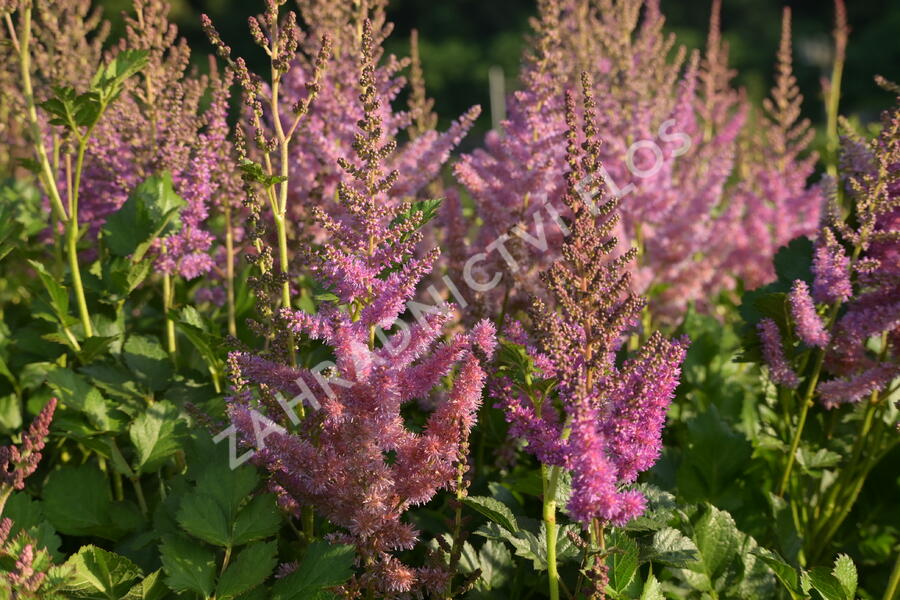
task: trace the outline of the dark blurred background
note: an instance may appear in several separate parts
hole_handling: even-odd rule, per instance
[[[469,136],[468,144],[476,143],[490,126],[488,72],[493,65],[501,67],[509,90],[515,85],[525,34],[530,31],[529,18],[535,13],[535,0],[391,0],[388,17],[397,25],[386,50],[404,56],[409,54],[409,30],[419,29],[422,58],[429,94],[436,99],[436,109],[444,125],[476,103],[485,109],[474,135]],[[840,112],[863,124],[877,120],[879,112],[893,102],[892,97],[872,82],[876,73],[900,82],[900,0],[847,0],[851,30]],[[723,0],[723,30],[731,48],[731,63],[738,71],[737,84],[745,88],[755,101],[768,94],[780,32],[781,9],[785,0]],[[829,0],[787,1],[793,10],[795,69],[804,97],[804,112],[817,126],[825,122],[820,79],[830,73],[834,8]],[[230,0],[172,0],[172,17],[194,50],[194,57],[200,64],[211,49],[199,28],[199,15],[204,12],[210,15],[227,43],[239,54],[254,60],[263,59],[248,37],[245,18],[262,10],[262,2]],[[711,0],[661,0],[669,31],[676,32],[679,42],[691,48],[704,47]],[[108,17],[121,27],[121,11],[128,8],[131,0],[100,0]]]

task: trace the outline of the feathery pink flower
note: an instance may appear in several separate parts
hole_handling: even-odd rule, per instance
[[[232,74],[203,76],[188,72],[190,49],[167,18],[168,6],[161,0],[133,0],[136,16],[126,18],[126,33],[118,45],[121,50],[146,50],[149,63],[142,73],[126,82],[126,91],[111,105],[98,125],[88,148],[79,196],[79,218],[95,236],[109,215],[120,208],[136,185],[154,173],[168,170],[172,175],[175,190],[187,203],[180,216],[181,228],[155,243],[157,266],[162,272],[179,274],[187,279],[194,279],[211,271],[215,264],[211,251],[216,237],[208,230],[207,220],[213,207],[235,202],[237,171],[231,167],[227,117]],[[206,91],[211,92],[211,104],[205,111],[202,106]]]
[[[835,324],[825,364],[829,373],[838,378],[819,383],[818,390],[823,403],[830,408],[844,402],[856,402],[868,395],[887,388],[900,371],[900,356],[896,353],[900,335],[900,262],[900,164],[900,97],[894,108],[883,113],[881,133],[869,143],[848,136],[844,144],[856,155],[851,166],[843,159],[842,181],[853,204],[855,228],[834,219],[822,232],[820,247],[829,250],[829,260],[818,260],[813,271],[828,291],[825,295],[833,302],[842,302],[845,309]],[[841,241],[855,248],[851,265],[846,257]],[[879,338],[880,351],[874,353],[868,344],[874,338]],[[851,271],[857,275],[850,286]]]
[[[636,253],[632,250],[616,257],[610,256],[618,242],[611,234],[619,223],[615,200],[597,176],[601,166],[592,83],[587,73],[581,82],[584,95],[583,124],[580,137],[573,95],[566,94],[567,164],[565,204],[572,215],[570,236],[562,244],[561,257],[542,276],[547,296],[552,299],[552,307],[536,298],[532,311],[537,340],[531,345],[516,325],[512,327],[513,337],[526,342],[525,347],[544,378],[552,378],[558,403],[548,396],[538,398],[503,376],[497,380],[491,389],[510,424],[510,434],[525,438],[529,450],[543,463],[571,470],[573,479],[569,510],[574,518],[587,524],[596,518],[620,525],[644,511],[644,497],[637,491],[622,489],[622,485],[634,482],[640,472],[650,468],[658,457],[666,412],[678,383],[687,341],[670,341],[655,332],[633,357],[620,361],[615,357],[630,329],[635,326],[645,303],[631,291],[630,273],[625,269]],[[600,193],[593,196],[603,204],[585,204],[579,186],[589,180]]]
[[[830,338],[821,319],[816,311],[816,307],[810,294],[807,284],[801,280],[796,280],[788,297],[792,317],[798,337],[808,346],[821,348],[825,348]]]
[[[817,302],[830,304],[839,301],[847,301],[853,293],[850,277],[850,262],[843,247],[836,240],[830,230],[825,229],[822,234],[823,240],[816,246],[812,268],[814,276],[813,287],[813,297]]]
[[[559,202],[565,192],[559,176],[566,170],[563,107],[553,90],[569,85],[584,67],[592,73],[598,101],[597,120],[605,142],[598,151],[608,184],[619,198],[620,222],[615,228],[621,251],[637,244],[641,250],[640,262],[630,265],[635,292],[646,293],[655,318],[677,320],[691,302],[702,308],[741,279],[750,288],[773,279],[772,259],[776,250],[798,235],[814,234],[823,197],[818,188],[806,186],[816,157],[801,157],[810,141],[809,123],[799,120],[800,97],[791,70],[789,14],[785,19],[777,83],[758,137],[750,144],[743,143],[754,134],[747,125],[744,96],[731,88],[726,46],[719,32],[719,3],[714,3],[706,52],[686,60],[683,48],[673,54],[674,38],[663,33],[664,20],[657,3],[641,0],[617,0],[596,10],[580,11],[573,2],[542,1],[533,52],[523,68],[522,89],[512,95],[502,131],[489,133],[482,148],[462,157],[454,172],[474,200],[477,213],[483,223],[471,247],[490,252],[476,279],[502,272],[501,285],[483,299],[487,312],[496,314],[524,307],[539,290],[538,275],[557,258],[564,231],[540,213]],[[507,233],[506,245],[518,268],[490,245]],[[529,245],[517,228],[542,241]],[[740,145],[753,147],[753,152],[739,152]]]
[[[49,429],[57,404],[56,398],[51,398],[36,417],[23,437],[22,443],[18,446],[14,445],[0,446],[0,488],[5,487],[20,490],[24,488],[24,480],[36,471],[42,456],[42,452],[49,434]]]
[[[833,408],[839,404],[857,402],[888,385],[895,377],[900,376],[900,368],[896,365],[886,365],[882,364],[857,373],[848,378],[834,379],[820,383],[817,388],[820,399],[826,408]]]
[[[326,204],[312,209],[326,238],[311,259],[311,271],[338,299],[322,302],[315,314],[283,308],[277,315],[278,323],[297,338],[320,339],[333,352],[334,362],[311,369],[290,366],[259,355],[237,351],[230,356],[235,392],[230,401],[230,416],[244,443],[255,448],[254,462],[268,471],[286,507],[312,507],[339,529],[330,538],[356,545],[364,570],[356,583],[376,593],[389,596],[417,589],[432,577],[400,562],[392,553],[414,547],[419,532],[402,518],[409,508],[428,502],[440,489],[451,489],[480,403],[486,375],[481,362],[490,358],[495,346],[493,326],[486,321],[442,343],[441,333],[448,316],[446,305],[422,307],[411,302],[419,282],[431,270],[437,251],[417,252],[422,238],[422,215],[411,210],[411,198],[392,196],[394,188],[408,183],[412,174],[396,169],[396,144],[383,120],[386,98],[377,73],[374,25],[366,20],[360,41],[355,113],[360,114],[350,145],[335,156],[339,169],[327,164],[322,173],[340,173],[334,183],[337,205]],[[405,405],[440,396],[420,432],[407,427],[402,412]],[[304,416],[286,415],[282,409],[290,397],[297,415],[303,402]],[[417,319],[409,326],[400,317],[408,310]],[[259,435],[261,422],[271,423],[263,437]]]
[[[799,378],[789,364],[785,356],[782,339],[777,323],[769,318],[764,318],[757,325],[764,360],[769,369],[769,376],[774,383],[793,389],[799,385]]]

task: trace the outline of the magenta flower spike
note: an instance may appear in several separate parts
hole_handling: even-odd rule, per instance
[[[677,386],[687,344],[686,339],[672,341],[655,332],[633,356],[621,362],[615,356],[637,322],[646,302],[633,293],[628,265],[637,255],[633,249],[617,256],[618,240],[611,235],[618,225],[617,203],[600,176],[600,146],[596,117],[597,106],[590,77],[585,73],[581,82],[584,94],[583,125],[579,129],[574,98],[570,92],[565,99],[567,162],[565,205],[571,216],[571,234],[562,242],[561,257],[542,276],[546,300],[536,299],[533,304],[534,342],[528,339],[520,325],[514,324],[507,332],[511,340],[524,345],[543,378],[552,379],[558,402],[548,396],[534,397],[503,376],[493,383],[492,392],[510,424],[510,434],[527,440],[527,450],[548,466],[567,468],[572,474],[572,493],[568,507],[572,517],[588,525],[594,520],[621,525],[643,512],[644,498],[639,492],[622,487],[635,481],[639,473],[651,467],[659,456],[664,418]]]
[[[335,185],[338,206],[316,207],[313,211],[326,238],[312,260],[312,273],[337,299],[321,304],[316,314],[282,308],[278,321],[297,338],[320,340],[333,351],[334,361],[316,368],[296,368],[247,352],[231,353],[235,392],[230,404],[231,419],[245,443],[254,449],[253,461],[268,472],[285,508],[311,507],[341,530],[331,538],[357,546],[363,572],[357,583],[382,595],[404,593],[446,581],[427,568],[417,569],[404,564],[392,554],[415,546],[419,532],[402,518],[407,509],[428,502],[440,489],[453,489],[487,376],[481,364],[494,353],[494,327],[486,321],[443,342],[440,334],[450,315],[445,304],[433,306],[408,326],[400,317],[409,307],[419,281],[430,271],[438,251],[417,252],[422,237],[420,213],[411,212],[411,202],[394,199],[392,190],[409,182],[409,174],[395,167],[396,145],[383,121],[385,97],[379,82],[373,24],[365,21],[357,64],[359,118],[350,153],[337,155],[340,176]],[[426,403],[434,406],[423,429],[417,433],[406,426],[401,411],[406,404],[433,398]],[[304,416],[286,415],[282,408],[290,397],[294,406],[302,401]],[[262,439],[259,435],[261,421],[271,424]]]

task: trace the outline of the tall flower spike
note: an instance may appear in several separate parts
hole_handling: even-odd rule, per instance
[[[785,356],[782,339],[777,323],[768,317],[758,323],[757,327],[762,347],[763,357],[769,369],[769,376],[774,383],[793,389],[799,385],[799,378],[789,364]]]
[[[9,494],[13,489],[20,490],[24,488],[24,482],[37,468],[42,456],[42,452],[49,434],[49,429],[58,401],[53,397],[39,413],[23,436],[23,441],[19,447],[14,445],[0,446],[0,513]]]
[[[563,242],[560,259],[542,276],[550,304],[537,299],[532,310],[536,343],[527,349],[546,376],[555,378],[559,404],[545,400],[535,408],[517,387],[504,379],[494,386],[514,432],[524,436],[543,463],[568,468],[574,477],[569,509],[574,518],[587,524],[595,519],[621,525],[642,512],[645,501],[639,492],[620,489],[653,464],[659,453],[666,411],[678,382],[687,340],[670,341],[654,333],[634,356],[620,362],[616,356],[631,329],[635,326],[645,301],[632,293],[627,263],[636,257],[634,249],[616,257],[617,240],[610,235],[617,223],[616,199],[609,194],[600,175],[600,144],[595,120],[597,107],[590,76],[582,75],[583,125],[579,130],[574,96],[568,92],[565,98],[567,133],[566,205],[571,215],[570,236]]]
[[[817,313],[815,304],[809,292],[807,284],[801,280],[796,280],[788,297],[791,313],[798,337],[807,345],[821,348],[825,348],[830,338],[821,319]]]
[[[826,227],[822,230],[820,238],[815,251],[812,269],[814,275],[813,288],[813,298],[820,303],[831,303],[848,300],[853,293],[850,276],[850,262],[845,250],[837,241],[832,230]]]
[[[881,132],[872,142],[865,143],[848,135],[844,145],[857,156],[852,165],[844,161],[842,182],[846,187],[852,204],[855,227],[836,219],[823,228],[813,268],[820,297],[833,303],[842,302],[843,309],[832,330],[832,340],[825,358],[826,370],[836,379],[821,381],[818,390],[822,401],[830,408],[844,402],[855,402],[884,390],[900,372],[900,356],[896,353],[900,339],[900,247],[900,112],[900,96],[893,108],[883,113]],[[873,352],[869,343],[874,338],[879,340],[880,352]],[[842,243],[854,248],[849,259]]]
[[[744,281],[751,288],[772,279],[771,259],[777,248],[796,236],[814,233],[822,193],[805,185],[814,159],[796,157],[806,148],[806,124],[797,120],[798,95],[790,73],[789,45],[783,44],[778,89],[783,90],[784,113],[765,130],[775,136],[784,124],[787,153],[777,162],[784,166],[763,172],[774,160],[761,154],[765,144],[745,156],[738,147],[748,136],[746,99],[730,85],[733,75],[719,28],[719,3],[714,5],[706,54],[689,57],[663,29],[664,20],[656,1],[624,0],[597,3],[541,1],[540,19],[523,68],[522,89],[511,96],[502,132],[488,133],[483,148],[463,156],[454,173],[473,199],[480,229],[470,247],[489,254],[472,277],[482,282],[502,273],[502,282],[482,299],[482,311],[496,316],[515,312],[540,293],[539,274],[557,257],[564,232],[542,214],[544,205],[559,203],[565,192],[560,175],[566,171],[564,106],[553,90],[575,83],[582,68],[592,73],[597,101],[596,117],[605,142],[599,151],[607,180],[618,199],[621,218],[614,231],[623,251],[637,245],[642,259],[629,265],[635,293],[654,292],[648,300],[655,320],[677,321],[691,302],[703,310],[713,304],[713,299]]]
[[[776,67],[776,81],[769,98],[765,98],[759,124],[748,135],[738,167],[742,177],[734,193],[743,207],[739,225],[733,231],[733,250],[725,268],[742,270],[746,287],[756,287],[774,278],[773,258],[777,249],[798,236],[814,236],[818,228],[825,195],[819,185],[808,186],[807,181],[814,172],[817,154],[807,151],[814,135],[809,120],[800,118],[802,99],[792,69],[791,12],[786,6],[783,13],[781,40]]]
[[[346,83],[356,78],[359,50],[364,42],[371,45],[372,56],[371,85],[381,99],[377,110],[385,143],[396,144],[396,149],[385,156],[385,169],[398,171],[398,182],[387,190],[384,200],[395,208],[410,199],[421,198],[477,117],[480,109],[474,106],[443,132],[437,132],[430,103],[425,96],[420,67],[415,55],[412,63],[410,101],[415,104],[409,112],[394,111],[392,105],[407,83],[399,74],[410,62],[393,56],[382,57],[381,41],[390,33],[391,27],[384,23],[383,2],[368,2],[354,6],[318,0],[301,3],[301,10],[314,33],[327,30],[333,38],[333,59],[317,84],[320,93],[301,126],[302,137],[292,144],[288,160],[290,182],[288,210],[291,221],[305,224],[304,236],[311,246],[320,243],[327,234],[314,210],[318,207],[336,215],[342,208],[338,187],[343,175],[339,162],[353,152],[358,121],[367,117],[357,97],[359,91]],[[281,95],[284,109],[306,95],[313,76],[313,66],[299,60],[284,76],[281,86]],[[397,138],[405,131],[412,132],[408,141],[398,142]],[[372,26],[369,34],[364,33],[366,18]],[[371,38],[367,43],[363,38],[366,34]]]
[[[182,228],[176,233],[158,241],[155,247],[158,269],[192,279],[211,271],[215,264],[211,251],[216,237],[208,230],[207,220],[213,208],[225,202],[234,203],[233,194],[237,191],[236,170],[226,168],[230,152],[227,119],[231,74],[204,76],[189,73],[190,50],[175,26],[168,21],[169,6],[161,0],[133,0],[134,15],[125,17],[125,34],[119,45],[120,50],[147,50],[149,64],[140,75],[127,81],[127,89],[111,107],[97,128],[89,147],[82,180],[79,211],[82,221],[89,224],[91,232],[96,233],[111,213],[119,209],[135,186],[150,175],[164,170],[171,173],[176,192],[188,203],[181,215]],[[213,100],[208,109],[203,109],[204,97],[210,91]]]
[[[230,356],[235,391],[228,412],[245,443],[255,448],[254,462],[268,471],[284,505],[312,508],[338,528],[332,539],[356,545],[362,571],[352,584],[383,597],[411,592],[433,580],[434,573],[405,565],[391,553],[414,547],[419,533],[402,518],[408,508],[428,502],[440,489],[451,489],[457,478],[456,461],[474,423],[486,375],[480,363],[493,353],[493,327],[486,322],[441,344],[441,329],[450,317],[444,305],[423,308],[409,304],[417,285],[436,259],[436,251],[416,253],[421,238],[422,214],[411,210],[410,202],[390,202],[391,190],[411,175],[386,167],[395,160],[396,144],[388,136],[382,116],[385,99],[378,84],[372,23],[364,22],[358,51],[357,78],[362,117],[358,121],[350,154],[340,157],[340,180],[336,183],[339,206],[322,206],[315,211],[326,238],[313,260],[312,270],[321,284],[338,298],[320,305],[316,315],[283,308],[278,315],[285,328],[299,337],[321,340],[334,353],[335,361],[311,370],[282,365],[262,356],[237,351]],[[422,429],[416,432],[405,425],[402,409],[411,401],[435,406]],[[282,412],[286,396],[306,405],[303,418]],[[408,325],[399,318],[409,308],[417,323]],[[276,424],[259,436],[261,422]],[[322,367],[327,367],[328,380],[323,384]]]

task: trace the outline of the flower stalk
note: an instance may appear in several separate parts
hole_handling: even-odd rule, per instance
[[[73,185],[69,189],[68,214],[63,204],[56,181],[56,175],[45,147],[37,112],[31,75],[31,59],[30,50],[32,27],[32,8],[30,3],[26,3],[21,9],[19,32],[17,31],[10,14],[4,16],[18,61],[27,118],[39,169],[39,178],[50,200],[52,208],[59,222],[63,224],[66,232],[66,247],[74,292],[85,337],[92,337],[93,329],[84,291],[77,254],[77,244],[80,235],[77,210],[78,206],[78,191],[86,146],[91,133],[90,128],[85,136],[79,136],[77,159]]]

